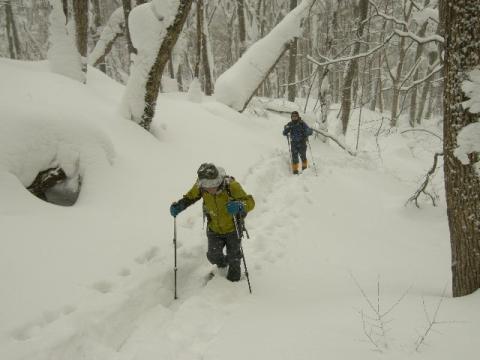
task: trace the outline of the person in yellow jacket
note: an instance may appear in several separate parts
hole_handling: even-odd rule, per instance
[[[252,195],[248,195],[234,178],[226,175],[225,171],[222,167],[218,167],[211,163],[202,163],[197,172],[198,178],[190,190],[178,201],[171,204],[170,209],[171,216],[175,217],[182,211],[202,198],[204,215],[207,219],[207,231],[208,245],[207,258],[209,262],[221,268],[228,268],[227,279],[231,281],[239,281],[241,274],[240,264],[242,256],[240,240],[237,234],[233,217],[238,216],[244,217],[256,206]],[[226,254],[223,253],[226,247]]]

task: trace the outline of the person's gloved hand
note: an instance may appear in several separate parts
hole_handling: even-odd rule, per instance
[[[227,204],[227,210],[230,215],[235,215],[239,213],[244,211],[244,206],[243,202],[239,201],[229,201]]]
[[[175,202],[171,204],[170,209],[170,214],[174,217],[176,217],[180,212],[184,210],[183,206],[177,202]]]

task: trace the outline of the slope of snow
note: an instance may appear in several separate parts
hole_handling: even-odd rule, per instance
[[[207,97],[201,103],[189,102],[186,94],[171,93],[160,95],[152,136],[137,125],[121,118],[116,112],[123,88],[91,68],[86,86],[57,75],[39,71],[38,65],[0,61],[0,97],[2,104],[0,126],[12,135],[2,147],[2,160],[0,170],[0,284],[0,358],[37,360],[212,359],[257,359],[352,359],[386,358],[391,359],[476,359],[479,353],[473,342],[480,336],[479,292],[457,300],[450,297],[450,249],[441,174],[434,178],[434,187],[440,195],[440,207],[431,207],[426,199],[421,199],[422,209],[403,205],[418,186],[440,142],[427,133],[381,130],[377,142],[375,138],[381,123],[381,115],[364,110],[358,157],[351,157],[334,145],[310,139],[318,176],[312,167],[296,178],[289,171],[289,154],[281,130],[288,119],[274,114],[261,118],[239,114]],[[246,221],[250,237],[243,244],[254,294],[250,296],[246,282],[230,283],[220,273],[207,283],[204,276],[212,269],[205,258],[206,240],[199,203],[182,213],[177,220],[178,260],[178,300],[173,301],[173,222],[167,208],[194,184],[197,166],[206,161],[216,162],[237,178],[256,199],[256,207]],[[62,157],[64,166],[81,161],[84,180],[78,202],[72,207],[58,207],[35,198],[24,189],[33,173],[56,154],[63,154],[62,143],[68,143],[79,155]],[[416,352],[417,340],[428,331],[425,313],[438,322]],[[28,157],[18,149],[15,140],[32,144],[38,153]],[[346,141],[354,148],[356,125],[354,121]],[[375,319],[378,298],[381,313],[391,310],[382,320]],[[17,170],[19,161],[28,161],[28,172]],[[438,132],[434,122],[426,125]],[[334,126],[335,115],[332,111],[330,122]],[[81,150],[93,148],[93,154]]]

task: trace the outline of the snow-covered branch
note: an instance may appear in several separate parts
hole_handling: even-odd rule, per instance
[[[106,25],[101,34],[100,38],[96,44],[95,47],[89,56],[88,63],[91,65],[95,66],[102,62],[105,57],[110,51],[116,39],[124,34],[125,21],[124,16],[123,8],[121,7],[112,13]]]
[[[425,44],[431,42],[433,42],[444,43],[444,39],[442,36],[435,34],[431,35],[427,37],[421,37],[411,32],[407,31],[401,31],[397,29],[393,30],[395,34],[401,37],[407,37],[420,44]]]
[[[408,25],[405,21],[401,20],[399,20],[396,18],[392,16],[386,14],[379,10],[378,6],[377,5],[374,1],[370,0],[369,1],[369,2],[372,7],[375,11],[375,15],[376,15],[385,19],[385,20],[392,21],[396,24],[399,25],[403,26],[407,29]]]
[[[408,91],[422,83],[426,81],[434,75],[443,69],[443,65],[438,64],[430,73],[423,78],[415,81],[410,85],[406,87],[402,87],[401,86],[400,91]]]
[[[358,154],[353,150],[351,149],[339,139],[336,137],[332,135],[327,132],[320,129],[311,129],[315,132],[332,140],[343,149],[348,152],[351,156],[355,156]]]

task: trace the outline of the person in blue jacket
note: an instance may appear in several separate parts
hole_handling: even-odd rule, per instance
[[[284,126],[283,135],[290,138],[292,168],[293,174],[299,174],[299,156],[302,161],[302,170],[306,169],[308,165],[307,156],[306,158],[308,136],[313,135],[313,130],[302,120],[297,111],[293,111],[291,114],[291,121]]]

